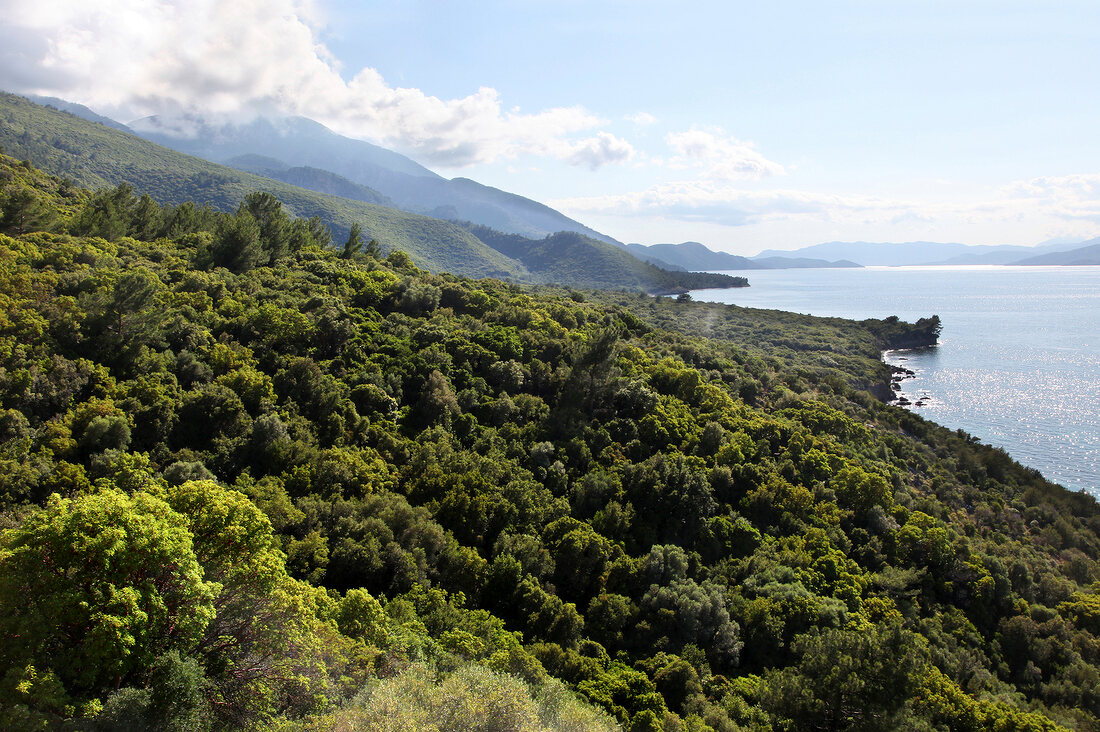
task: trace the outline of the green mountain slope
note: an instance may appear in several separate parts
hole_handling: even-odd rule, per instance
[[[715,252],[697,242],[686,242],[678,244],[667,244],[643,245],[634,243],[626,245],[632,253],[643,258],[650,257],[694,271],[715,270],[747,270],[764,268],[747,258],[723,252]]]
[[[132,126],[136,133],[159,144],[216,162],[223,163],[241,154],[253,154],[279,159],[291,166],[305,166],[331,171],[352,181],[384,193],[399,208],[444,219],[471,221],[497,230],[536,238],[560,231],[573,231],[614,244],[612,239],[539,202],[463,178],[445,179],[403,155],[360,140],[344,137],[307,118],[258,119],[246,124],[213,127],[201,124],[186,137],[165,129],[165,122],[154,117],[136,121]]]
[[[342,242],[353,223],[361,223],[365,237],[377,239],[386,250],[402,249],[419,265],[432,270],[448,271],[475,276],[526,277],[525,268],[492,249],[455,224],[397,210],[324,194],[228,168],[162,147],[139,137],[36,104],[15,95],[0,93],[0,146],[13,157],[32,160],[39,168],[93,189],[127,182],[162,203],[177,204],[189,201],[208,204],[219,210],[233,209],[249,192],[261,190],[275,194],[289,211],[300,217],[318,216],[333,229],[334,239]]]
[[[279,160],[256,155],[242,155],[227,161],[227,165],[236,169],[264,177],[278,180],[313,191],[364,202],[394,208],[393,202],[389,198],[375,190],[349,180],[332,172],[306,166],[300,167],[291,167]]]
[[[523,263],[539,282],[560,283],[575,283],[574,286],[596,289],[641,289],[652,294],[670,294],[692,289],[748,286],[746,278],[717,274],[666,270],[638,258],[623,248],[573,232],[560,232],[541,239],[531,239],[515,234],[505,234],[485,227],[469,225],[470,230],[484,242],[502,253]]]
[[[219,210],[232,210],[250,191],[263,190],[274,194],[291,214],[303,217],[317,216],[332,228],[335,242],[342,243],[353,223],[360,222],[365,237],[377,239],[385,250],[402,249],[421,267],[471,276],[490,276],[590,288],[626,288],[669,294],[695,288],[737,286],[738,279],[668,272],[642,262],[616,246],[577,233],[559,234],[536,240],[483,233],[487,242],[457,224],[365,202],[380,199],[382,194],[324,170],[287,166],[279,160],[253,156],[237,161],[253,170],[262,169],[285,181],[262,177],[186,155],[125,132],[41,106],[14,95],[2,94],[0,98],[0,145],[12,156],[29,159],[49,172],[93,188],[130,182],[137,191],[169,205],[191,201],[208,204]],[[457,181],[457,189],[481,188],[471,181]],[[497,191],[502,197],[537,207],[535,203]],[[320,193],[306,188],[318,188],[348,197]]]

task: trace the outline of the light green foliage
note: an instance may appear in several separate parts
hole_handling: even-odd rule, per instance
[[[339,629],[342,633],[350,637],[360,639],[372,645],[383,646],[387,643],[389,620],[380,602],[363,589],[353,589],[340,601],[337,611],[336,618]]]
[[[204,577],[185,520],[164,501],[149,494],[128,495],[113,489],[72,499],[52,498],[46,507],[32,516],[25,524],[4,534],[0,551],[0,618],[3,661],[7,667],[35,663],[53,670],[72,693],[95,695],[143,672],[158,654],[175,647],[194,647],[215,616],[215,586]]]
[[[531,688],[516,678],[478,666],[466,666],[441,679],[435,679],[424,667],[413,667],[394,678],[373,683],[360,692],[337,723],[344,729],[402,732],[409,730],[440,732],[570,732],[614,730],[618,727],[598,711],[581,703],[557,682],[550,682]]]

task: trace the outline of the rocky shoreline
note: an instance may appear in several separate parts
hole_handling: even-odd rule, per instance
[[[884,362],[890,370],[891,376],[889,387],[891,394],[890,402],[902,407],[923,407],[929,401],[929,397],[926,393],[915,399],[911,399],[902,392],[902,382],[915,377],[917,372],[905,367],[886,361],[886,355],[891,351],[885,351],[882,357]],[[897,360],[907,360],[903,357]],[[906,349],[891,349],[895,350],[908,350]]]

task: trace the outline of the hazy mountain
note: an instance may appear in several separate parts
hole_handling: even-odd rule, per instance
[[[1033,247],[1010,245],[968,245],[956,243],[927,242],[923,241],[900,243],[868,242],[828,242],[790,251],[778,250],[766,250],[751,258],[756,261],[776,256],[788,257],[795,256],[830,259],[846,259],[864,266],[947,265],[1010,264],[1025,256],[1080,247],[1080,243],[1057,238]]]
[[[780,256],[768,257],[759,257],[754,257],[751,261],[760,266],[761,269],[788,269],[811,268],[861,268],[862,264],[843,259],[830,261],[803,257],[784,257]]]
[[[1007,245],[992,247],[992,251],[982,252],[971,252],[956,256],[946,260],[928,263],[936,265],[1000,265],[1013,264],[1022,257],[1036,256],[1040,254],[1065,251],[1080,247],[1083,242],[1078,239],[1069,240],[1062,238],[1052,240],[1033,246],[1019,246]],[[975,249],[985,249],[985,247],[971,247]]]
[[[61,111],[67,112],[83,119],[117,129],[129,132],[130,130],[126,125],[104,116],[98,114],[86,106],[54,97],[34,95],[27,95],[30,100],[40,105],[52,107]]]
[[[1053,265],[1080,266],[1087,265],[1100,265],[1100,237],[1088,241],[1082,246],[1066,251],[1052,252],[1024,259],[1011,263],[1015,265],[1028,266]]]
[[[439,218],[466,220],[505,232],[540,237],[559,231],[574,231],[608,242],[615,241],[538,202],[463,178],[446,179],[402,155],[370,143],[342,136],[316,122],[303,117],[273,119],[259,118],[247,124],[211,126],[198,119],[168,120],[150,117],[130,123],[137,134],[165,146],[215,162],[226,163],[243,155],[257,155],[276,159],[291,167],[307,167],[329,171],[383,194],[398,208]]]
[[[393,207],[393,202],[387,197],[371,188],[353,182],[332,172],[306,166],[292,167],[281,161],[257,155],[242,155],[230,160],[227,164],[239,170],[278,180],[311,190],[379,205]]]
[[[895,243],[854,242],[827,242],[791,251],[777,250],[766,250],[753,257],[754,260],[772,257],[804,257],[829,260],[848,260],[866,266],[894,266],[920,264],[946,259],[971,252],[967,245],[955,243],[919,242]]]
[[[1005,246],[994,251],[980,252],[969,252],[957,255],[940,261],[920,262],[919,264],[950,266],[971,265],[1003,265],[1008,264],[1035,251],[1032,247],[1016,246]]]
[[[238,165],[266,170],[272,177],[261,177],[172,150],[122,130],[113,129],[58,110],[41,106],[15,95],[0,93],[0,112],[6,123],[0,126],[0,144],[10,155],[28,159],[44,170],[89,187],[113,186],[126,182],[165,205],[190,201],[232,211],[250,191],[266,190],[277,196],[293,216],[318,216],[334,230],[335,240],[343,242],[353,221],[361,224],[365,238],[377,238],[385,250],[403,249],[423,268],[476,276],[489,276],[583,287],[623,287],[665,293],[697,288],[734,286],[736,279],[723,275],[666,271],[641,261],[618,246],[570,231],[535,240],[478,227],[479,236],[471,233],[472,224],[460,224],[335,195],[336,191],[367,197],[378,193],[323,169],[289,165],[277,158],[253,155],[235,160]],[[319,193],[275,178],[306,181],[333,193]],[[458,181],[459,188],[479,185],[470,181]],[[478,236],[493,240],[491,245]]]
[[[819,259],[778,256],[761,258],[748,258],[723,252],[715,252],[699,242],[686,242],[678,244],[658,244],[654,245],[626,244],[627,249],[636,255],[663,267],[664,263],[691,271],[742,270],[827,267],[859,267],[856,263],[843,261],[831,262]]]
[[[525,278],[529,276],[522,264],[499,253],[457,225],[429,217],[316,192],[268,178],[260,177],[177,152],[121,130],[87,121],[76,115],[41,106],[16,95],[0,93],[0,113],[6,121],[0,125],[0,143],[9,155],[27,159],[45,171],[91,188],[117,185],[126,181],[163,204],[177,204],[190,201],[232,211],[249,192],[263,189],[276,195],[294,216],[318,216],[332,228],[336,241],[344,240],[352,223],[360,223],[366,237],[379,239],[385,249],[403,249],[420,267],[471,275]]]

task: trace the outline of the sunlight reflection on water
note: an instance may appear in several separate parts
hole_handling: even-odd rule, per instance
[[[1017,460],[1041,471],[1048,479],[1100,496],[1100,267],[943,267],[897,268],[876,267],[853,270],[766,270],[737,273],[749,277],[751,288],[693,291],[693,299],[857,319],[898,315],[906,321],[937,313],[944,323],[941,341],[937,348],[887,354],[887,361],[915,371],[916,376],[901,383],[902,392],[911,402],[922,401],[922,406],[908,408],[951,429],[961,428],[985,442],[1003,447]]]

